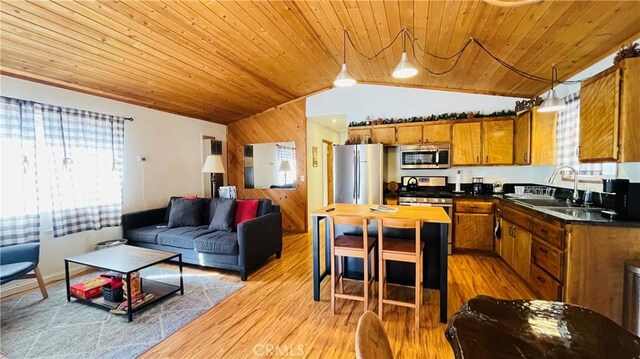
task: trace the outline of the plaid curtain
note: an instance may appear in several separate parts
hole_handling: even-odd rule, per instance
[[[5,97],[0,97],[0,161],[1,165],[0,178],[0,246],[4,246],[39,241],[40,229],[40,219],[38,211],[38,200],[36,162],[36,137],[34,113],[34,103]]]
[[[277,176],[279,185],[283,185],[290,184],[294,182],[294,177],[296,172],[295,149],[294,147],[280,145],[276,145],[277,147],[277,154],[276,152],[277,160],[276,169],[278,172]],[[285,172],[279,170],[281,163],[288,160],[291,170],[286,172],[286,184],[285,181]]]
[[[42,115],[47,158],[44,159],[51,189],[51,201],[54,238],[88,230],[98,230],[104,227],[120,226],[121,220],[122,194],[122,167],[124,140],[124,118],[86,111],[42,104]]]
[[[568,96],[563,99],[566,105],[564,109],[558,112],[557,125],[557,162],[558,166],[567,165],[574,167],[578,171],[580,175],[591,176],[598,176],[602,174],[602,164],[596,163],[580,163],[578,159],[578,153],[580,125],[580,100],[578,92]],[[571,171],[563,171],[563,176],[571,174]]]

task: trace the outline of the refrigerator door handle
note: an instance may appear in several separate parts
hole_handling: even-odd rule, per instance
[[[360,198],[359,199],[360,189],[360,175],[361,177],[360,170],[360,151],[356,149],[356,177],[355,181],[356,189],[356,203],[359,204]]]
[[[354,156],[353,154],[354,164],[354,170],[353,193],[352,197],[354,201],[356,200],[357,186],[356,182],[357,178],[357,146],[354,150]]]

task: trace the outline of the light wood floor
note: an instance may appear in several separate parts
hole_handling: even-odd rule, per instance
[[[241,358],[295,356],[314,358],[354,358],[354,334],[358,319],[362,312],[362,304],[349,301],[338,301],[337,310],[339,314],[332,315],[329,300],[330,284],[328,279],[322,282],[321,302],[313,302],[312,294],[310,237],[306,234],[285,235],[282,257],[279,261],[273,258],[257,272],[251,273],[243,288],[144,354],[142,358],[180,357],[191,358]],[[453,255],[449,262],[449,315],[453,314],[464,302],[479,294],[511,299],[530,299],[534,296],[518,278],[498,258],[466,255]],[[452,352],[444,336],[445,325],[438,322],[439,297],[437,291],[428,290],[425,294],[425,303],[421,310],[421,328],[416,332],[413,323],[413,310],[386,306],[384,324],[396,358],[453,358]],[[237,274],[191,267],[185,273],[206,273],[216,278],[239,281]],[[284,355],[265,355],[269,345],[275,347]],[[396,295],[405,296],[405,292],[397,291]]]

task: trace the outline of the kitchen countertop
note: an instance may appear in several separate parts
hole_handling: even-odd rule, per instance
[[[539,215],[568,224],[596,226],[624,227],[631,228],[640,228],[640,221],[636,220],[607,220],[601,217],[600,212],[592,212],[587,215],[580,213],[575,215],[563,214],[555,212],[548,207],[533,207],[524,205],[504,196],[504,194],[483,194],[475,195],[468,192],[463,194],[454,194],[454,200],[464,199],[489,200],[498,199],[502,201],[533,212]]]

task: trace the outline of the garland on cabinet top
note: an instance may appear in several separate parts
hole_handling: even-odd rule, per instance
[[[348,127],[355,127],[375,125],[390,124],[415,123],[420,122],[427,122],[441,120],[477,119],[478,118],[496,117],[507,116],[515,116],[517,111],[509,110],[502,110],[486,114],[475,112],[445,113],[437,115],[433,114],[429,116],[417,116],[405,118],[381,118],[373,119],[369,115],[364,121],[356,122],[350,122]]]

